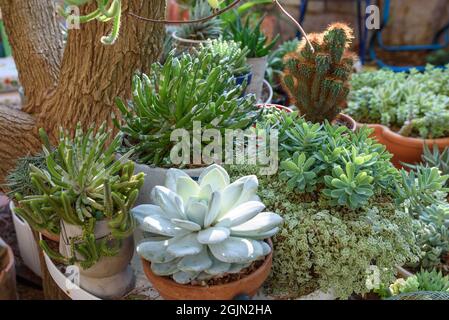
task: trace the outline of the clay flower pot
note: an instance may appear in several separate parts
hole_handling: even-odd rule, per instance
[[[376,124],[367,124],[368,127],[374,129],[373,135],[380,143],[384,144],[389,152],[393,154],[392,162],[397,168],[402,168],[402,163],[410,163],[412,164],[421,162],[421,156],[423,152],[424,144],[426,144],[432,149],[433,145],[437,144],[441,152],[445,147],[449,147],[449,138],[431,139],[422,139],[402,136],[394,132],[384,125]],[[364,124],[357,123],[357,127],[361,128]]]
[[[267,278],[270,272],[272,264],[272,251],[265,259],[263,263],[257,270],[243,278],[229,283],[211,286],[201,286],[185,285],[179,284],[167,277],[156,276],[151,269],[151,263],[143,258],[142,260],[143,267],[145,274],[153,286],[165,300],[231,300],[241,294],[246,294],[250,296],[254,296]],[[270,245],[273,246],[270,240]]]
[[[347,129],[349,129],[354,132],[357,128],[357,124],[355,120],[351,117],[348,115],[341,113],[340,113],[334,121],[331,122],[334,123],[339,123],[343,124],[349,128]]]
[[[16,284],[15,263],[14,255],[12,250],[0,237],[0,246],[6,248],[6,251],[2,257],[0,254],[0,300],[16,300],[17,298]]]
[[[284,111],[288,113],[294,112],[289,108],[288,107],[276,104],[266,103],[263,104],[258,104],[257,107],[260,108],[276,108],[278,110]]]

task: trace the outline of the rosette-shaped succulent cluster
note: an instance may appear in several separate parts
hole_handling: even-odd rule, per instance
[[[178,283],[186,284],[195,281],[205,281],[231,273],[236,273],[249,266],[257,260],[261,260],[271,252],[271,247],[265,240],[276,234],[282,221],[280,216],[272,212],[262,212],[266,208],[257,195],[258,181],[255,175],[242,177],[231,184],[227,171],[217,165],[212,165],[204,170],[197,182],[181,170],[171,169],[167,172],[166,185],[154,187],[152,194],[154,205],[148,204],[135,207],[132,211],[142,230],[148,233],[149,237],[143,240],[137,247],[138,255],[151,262],[152,271],[159,276],[171,276]]]

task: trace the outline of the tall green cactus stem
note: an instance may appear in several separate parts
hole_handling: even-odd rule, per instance
[[[283,85],[294,105],[296,105],[306,119],[315,123],[321,123],[326,120],[330,121],[334,120],[346,103],[346,98],[349,92],[349,84],[354,58],[348,49],[353,38],[352,31],[347,25],[340,23],[332,24],[323,34],[313,34],[309,36],[315,50],[314,53],[304,39],[299,45],[297,51],[286,56],[286,69],[284,70]]]
[[[113,19],[113,24],[112,29],[110,34],[101,38],[101,42],[106,45],[113,45],[118,38],[120,30],[121,19],[122,11],[121,0],[64,0],[65,4],[71,6],[81,6],[95,1],[97,5],[97,9],[86,15],[80,16],[78,17],[80,23],[86,23],[96,19],[97,20],[103,22],[107,22]],[[69,12],[60,6],[59,6],[58,10],[61,16],[67,19],[72,16],[72,12]]]

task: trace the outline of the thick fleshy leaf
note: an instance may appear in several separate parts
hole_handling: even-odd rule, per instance
[[[179,272],[179,270],[177,267],[177,265],[180,259],[176,259],[166,263],[151,263],[151,268],[153,272],[157,275],[162,276],[167,276]]]
[[[210,257],[213,262],[212,266],[206,270],[204,271],[211,275],[218,275],[222,274],[226,272],[230,269],[231,265],[230,263],[223,262],[217,259],[212,255],[210,255]]]
[[[155,204],[158,205],[165,214],[167,218],[171,219],[172,218],[185,219],[186,217],[184,212],[183,203],[182,199],[174,192],[165,187],[161,186],[156,186],[152,192],[152,198]]]
[[[251,239],[258,240],[262,240],[267,239],[272,237],[278,233],[280,229],[279,227],[276,227],[272,229],[264,232],[253,235],[245,235],[246,238]]]
[[[186,208],[186,214],[188,219],[193,222],[203,227],[206,214],[207,214],[208,208],[207,204],[203,201],[194,198],[190,198]]]
[[[241,238],[234,237],[230,237],[221,243],[208,245],[210,250],[214,257],[221,261],[229,263],[245,263],[253,261],[263,253],[263,249],[261,245],[256,242],[257,241]]]
[[[232,209],[221,217],[217,219],[218,223],[216,226],[230,227],[239,225],[251,219],[257,215],[263,210],[265,209],[265,205],[261,202],[253,201],[248,201]]]
[[[153,215],[164,216],[164,213],[159,206],[151,204],[145,204],[134,207],[130,210],[139,225],[140,224],[142,223],[145,217]]]
[[[183,237],[178,238],[178,239],[168,246],[167,251],[171,254],[177,257],[183,257],[187,255],[195,255],[201,252],[203,245],[198,242],[196,238],[197,238],[197,233],[191,233]]]
[[[250,263],[239,264],[237,263],[231,264],[229,269],[227,273],[233,274],[236,273],[240,272],[241,270],[246,268],[250,266],[251,265],[251,261]]]
[[[201,230],[201,226],[198,224],[194,222],[188,220],[176,219],[171,219],[171,222],[175,225],[183,229],[188,230],[193,232]]]
[[[259,242],[261,245],[263,249],[263,256],[266,256],[271,253],[272,248],[271,247],[267,242],[263,241],[259,241]]]
[[[155,263],[164,263],[168,262],[173,261],[176,257],[167,252],[167,248],[170,242],[168,240],[164,241],[153,241],[143,240],[137,245],[136,250],[139,255],[146,260]]]
[[[211,200],[210,200],[207,213],[204,220],[204,225],[205,227],[209,227],[215,220],[219,214],[220,212],[221,199],[221,195],[220,192],[216,191],[212,193],[212,195]]]
[[[201,281],[207,281],[213,278],[215,276],[210,274],[209,274],[205,272],[201,272],[196,278],[196,280]]]
[[[210,228],[203,230],[199,232],[197,238],[198,242],[202,243],[203,244],[213,244],[221,242],[225,240],[229,237],[231,231],[227,228],[219,227],[210,227]]]
[[[236,206],[235,205],[240,198],[242,194],[244,186],[244,181],[240,181],[236,180],[238,181],[232,183],[225,188],[221,193],[221,205],[220,212],[218,217],[220,217],[226,213],[232,208]]]
[[[212,261],[209,256],[208,251],[206,246],[204,246],[202,250],[199,254],[186,256],[181,259],[178,264],[178,268],[182,271],[187,272],[200,272],[205,270],[211,267],[213,262]]]
[[[228,174],[225,169],[215,163],[204,170],[201,174],[198,181],[199,185],[202,187],[206,185],[210,185],[213,191],[221,190],[225,188],[230,183],[230,179]]]
[[[186,232],[181,228],[177,226],[168,219],[163,216],[157,215],[151,215],[146,217],[141,221],[139,226],[141,230],[155,234],[172,237],[181,235]]]
[[[241,196],[240,197],[236,202],[234,206],[237,206],[245,202],[255,200],[256,196],[257,198],[258,181],[257,177],[255,175],[252,175],[248,176],[244,176],[234,182],[243,182],[244,184]]]
[[[172,168],[167,171],[165,181],[165,187],[166,187],[170,190],[176,193],[177,191],[177,186],[176,188],[178,178],[183,177],[189,177],[187,173],[186,173],[182,170],[174,168]]]
[[[174,281],[180,284],[188,284],[198,276],[199,272],[186,272],[180,271],[178,272],[173,274],[173,276],[172,276]]]
[[[231,231],[233,235],[242,236],[249,235],[253,235],[253,236],[258,234],[263,233],[274,228],[278,226],[282,223],[283,219],[278,215],[272,212],[261,212],[251,219],[241,224],[231,227]]]
[[[199,194],[200,190],[200,188],[198,184],[189,176],[182,176],[177,179],[176,193],[182,198],[184,204],[186,204],[191,197],[195,197]]]
[[[207,184],[209,185],[201,186],[201,187],[200,191],[198,195],[199,199],[206,201],[209,201],[210,197],[211,198],[213,191],[211,185]]]

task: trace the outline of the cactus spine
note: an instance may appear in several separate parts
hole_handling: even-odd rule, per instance
[[[346,98],[349,92],[349,85],[348,81],[350,77],[354,60],[353,55],[348,49],[353,38],[352,31],[347,25],[340,23],[332,24],[323,34],[310,34],[310,39],[315,49],[314,53],[303,39],[298,46],[297,51],[286,56],[286,69],[284,70],[283,85],[293,103],[307,120],[314,122],[321,123],[326,120],[333,121],[346,102]]]

